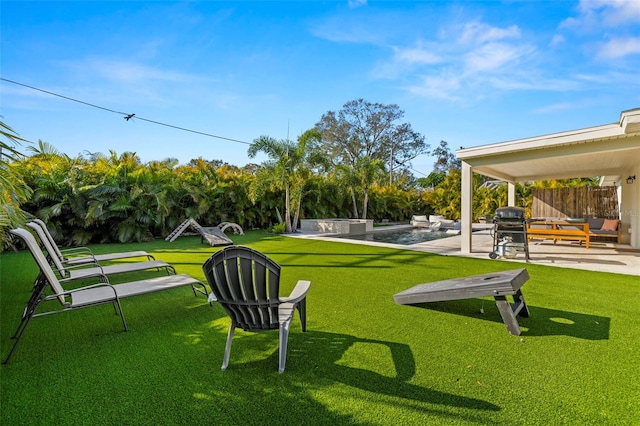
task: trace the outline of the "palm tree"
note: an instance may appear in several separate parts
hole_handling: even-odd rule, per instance
[[[267,188],[284,191],[285,203],[285,209],[284,220],[286,233],[290,233],[296,229],[300,212],[301,202],[304,195],[304,187],[311,174],[311,170],[314,165],[322,162],[319,154],[307,152],[307,142],[315,138],[319,138],[320,134],[317,130],[311,129],[299,137],[297,145],[289,140],[279,140],[266,136],[262,136],[254,141],[247,153],[252,159],[259,151],[267,154],[269,159],[257,173],[257,178],[250,189],[250,197],[255,200],[258,191],[263,191]],[[291,214],[293,210],[295,215],[292,222]]]
[[[20,206],[31,198],[32,191],[26,183],[19,172],[11,163],[17,160],[21,155],[16,149],[0,138],[0,235],[4,241],[6,228],[17,226],[23,224],[25,220],[25,213]],[[11,127],[0,121],[0,135],[9,142],[18,144],[25,141],[16,134]]]
[[[356,195],[356,188],[358,184],[357,176],[354,169],[347,165],[343,164],[340,164],[335,167],[334,172],[338,182],[345,187],[349,189],[350,199],[351,197],[352,213],[352,217],[357,220],[359,217],[358,207]]]
[[[251,145],[248,151],[249,158],[254,158],[258,152],[263,152],[267,154],[269,159],[258,172],[258,178],[254,183],[254,187],[251,191],[251,196],[255,200],[256,190],[260,190],[264,191],[265,187],[277,190],[284,190],[285,196],[285,232],[292,233],[291,216],[291,179],[299,160],[296,154],[296,147],[291,140],[279,140],[266,136],[261,136]]]

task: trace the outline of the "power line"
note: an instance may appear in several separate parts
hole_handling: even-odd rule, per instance
[[[130,121],[134,117],[138,120],[145,121],[150,123],[184,131],[209,137],[248,145],[252,145],[252,143],[235,139],[212,134],[161,122],[141,117],[133,113],[128,113],[111,109],[91,103],[66,96],[53,92],[15,81],[0,76],[0,80],[13,84],[44,93],[67,100],[123,116],[126,121]],[[423,173],[410,167],[407,169],[409,169],[424,176],[427,176]]]
[[[235,139],[212,134],[161,122],[145,118],[138,116],[134,113],[127,113],[115,110],[80,100],[42,89],[2,77],[0,77],[0,80],[27,88],[61,98],[67,100],[120,115],[127,121],[134,117],[138,120],[144,121],[155,124],[205,136],[248,145],[252,145],[252,143]]]

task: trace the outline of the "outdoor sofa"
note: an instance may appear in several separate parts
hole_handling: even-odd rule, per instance
[[[589,218],[587,221],[589,225],[589,231],[591,238],[598,237],[596,238],[611,239],[615,239],[619,245],[621,241],[621,230],[620,221],[616,219],[594,218]]]

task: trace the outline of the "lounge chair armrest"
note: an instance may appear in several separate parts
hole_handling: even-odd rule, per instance
[[[60,296],[65,296],[70,295],[74,293],[98,287],[110,287],[112,290],[116,299],[118,298],[117,292],[114,286],[108,283],[99,283],[79,288],[65,291],[60,293],[54,294],[49,295],[42,300],[52,300],[57,298]]]
[[[99,272],[95,272],[94,274],[86,275],[85,277],[101,276],[105,275],[101,266],[97,263],[85,263],[78,265],[74,265],[70,266],[65,264],[64,267],[60,272],[61,278],[69,278],[72,271],[76,270],[80,271],[88,267],[97,268],[99,269]]]
[[[102,272],[102,266],[96,261],[91,261],[91,262],[74,265],[64,265],[64,270],[72,271],[75,270],[80,270],[88,268],[99,268]]]
[[[90,280],[94,278],[98,279],[100,283],[109,283],[108,276],[102,273],[96,273],[89,275],[77,277],[58,278],[59,283],[71,283],[77,281],[85,281]]]
[[[303,280],[299,280],[295,287],[291,293],[288,297],[280,298],[281,303],[297,303],[305,298],[309,290],[311,285],[310,281]]]
[[[87,247],[75,247],[73,248],[59,249],[61,253],[65,256],[92,256],[94,255],[92,251]]]

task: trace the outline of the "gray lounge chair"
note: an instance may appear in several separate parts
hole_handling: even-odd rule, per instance
[[[306,330],[306,297],[311,282],[300,280],[288,297],[279,297],[280,266],[263,254],[250,248],[241,246],[230,246],[212,255],[203,266],[204,273],[212,290],[211,300],[217,300],[231,318],[222,367],[225,371],[228,366],[232,341],[235,329],[239,327],[246,331],[255,332],[279,329],[279,372],[282,373],[285,369],[288,335],[294,312],[297,308],[299,312],[303,333]]]
[[[426,216],[427,215],[413,215],[411,219],[410,224],[415,227],[429,227],[430,223]]]
[[[107,281],[96,284],[70,290],[65,290],[62,284],[74,280],[70,279],[59,280],[31,234],[25,229],[20,228],[9,231],[25,242],[40,270],[32,295],[24,309],[21,321],[13,336],[15,340],[14,344],[3,364],[8,363],[18,344],[31,318],[108,303],[113,303],[116,313],[120,315],[125,332],[128,330],[119,299],[190,285],[195,296],[198,292],[207,295],[206,285],[186,274],[178,274],[112,285]],[[35,313],[41,303],[56,300],[62,305],[61,309]],[[52,294],[45,295],[46,287],[50,287]]]
[[[31,222],[26,225],[35,231],[48,255],[49,259],[59,274],[59,278],[64,279],[69,278],[76,279],[103,276],[154,269],[165,269],[168,274],[175,274],[175,270],[173,266],[163,261],[156,260],[150,261],[136,262],[117,264],[106,266],[102,266],[97,263],[90,264],[86,263],[72,266],[64,265],[57,255],[55,255],[55,251],[45,234],[41,226]],[[34,237],[34,243],[37,245]]]
[[[153,256],[145,251],[138,251],[122,252],[94,255],[88,247],[77,247],[65,249],[60,249],[44,222],[38,218],[31,221],[39,226],[43,231],[53,250],[53,253],[50,253],[51,256],[56,255],[62,263],[69,266],[115,260],[141,257],[145,257],[149,260],[156,260]]]

